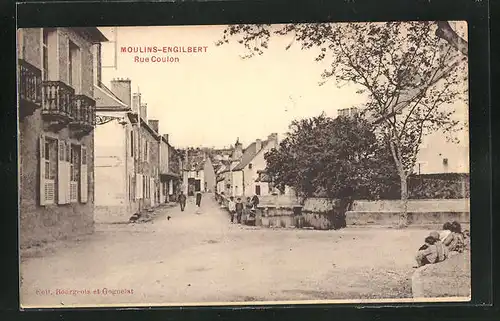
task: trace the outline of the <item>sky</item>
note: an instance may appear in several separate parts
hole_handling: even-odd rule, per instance
[[[137,27],[99,28],[110,41],[102,46],[103,64],[102,80],[107,86],[112,78],[129,78],[132,82],[132,92],[140,91],[143,102],[148,104],[148,119],[159,119],[159,134],[168,134],[172,144],[177,147],[200,146],[222,148],[235,143],[237,137],[244,147],[259,138],[264,139],[270,134],[276,132],[282,140],[293,119],[317,116],[323,112],[335,118],[338,109],[359,105],[366,101],[366,96],[355,93],[357,88],[349,84],[339,89],[332,79],[323,86],[318,85],[326,62],[315,62],[316,52],[312,50],[302,50],[297,42],[287,50],[283,49],[291,42],[291,37],[275,37],[271,39],[268,50],[262,55],[247,59],[241,58],[246,52],[243,46],[234,41],[219,47],[214,44],[221,38],[225,26],[162,26],[158,27]],[[137,47],[152,46],[207,46],[206,52],[196,53],[121,53],[120,48],[129,46]],[[145,57],[178,57],[179,63],[134,62],[134,56]]]
[[[169,133],[173,146],[207,146],[222,147],[234,144],[237,138],[245,146],[259,138],[263,139],[275,131],[282,138],[292,120],[319,115],[323,112],[330,116],[336,116],[338,108],[346,108],[364,102],[365,97],[355,94],[355,88],[346,86],[340,89],[331,81],[319,87],[321,73],[326,66],[314,61],[316,54],[311,51],[302,51],[297,43],[288,50],[283,49],[290,43],[290,38],[276,38],[271,41],[269,49],[264,55],[242,60],[245,49],[237,43],[231,43],[218,47],[214,44],[222,35],[225,26],[171,26],[167,27],[120,27],[115,30],[111,28],[99,28],[111,41],[103,46],[103,81],[107,86],[112,78],[129,78],[132,82],[132,92],[140,90],[142,99],[148,106],[148,119],[159,119],[160,134]],[[134,54],[119,52],[122,46],[155,46],[207,46],[207,52],[198,53],[158,54],[136,54],[142,57],[151,56],[169,56],[180,58],[178,63],[134,63]],[[114,43],[115,38],[118,47],[116,69],[106,66],[113,66],[115,54]]]

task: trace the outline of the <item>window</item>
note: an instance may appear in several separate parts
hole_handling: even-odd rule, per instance
[[[448,158],[443,158],[443,165],[447,166],[448,164]]]
[[[78,202],[78,187],[80,179],[80,146],[75,145],[71,145],[70,151],[71,151],[70,175],[70,202]]]
[[[69,49],[68,66],[68,79],[69,85],[73,87],[79,94],[80,91],[80,81],[81,77],[80,58],[80,48],[70,40],[68,45]]]
[[[46,138],[44,146],[45,146],[43,163],[44,169],[44,196],[46,204],[54,204],[55,200],[55,182],[57,174],[57,162],[58,158],[57,153],[58,149],[57,145],[57,141],[53,139]]]
[[[256,185],[255,188],[255,194],[259,196],[261,195],[261,189],[260,185]]]
[[[59,160],[58,155],[58,141],[55,139],[47,138],[42,134],[39,139],[39,178],[39,204],[42,206],[55,203],[55,189],[58,167],[57,165]]]
[[[248,166],[249,169],[252,169],[253,166],[251,162]]]
[[[43,29],[42,42],[42,74],[43,80],[48,80],[49,78],[48,70],[49,66],[49,35],[53,33],[54,31],[55,30],[49,28],[45,28]]]
[[[86,203],[88,199],[88,180],[87,159],[87,151],[86,146],[81,145],[79,150],[81,155],[80,170],[79,175],[80,173],[80,202],[82,203]]]
[[[101,64],[102,60],[102,53],[101,44],[99,43],[94,46],[96,46],[95,50],[96,56],[95,58],[97,63],[96,73],[96,84],[100,84],[102,79],[102,68]]]

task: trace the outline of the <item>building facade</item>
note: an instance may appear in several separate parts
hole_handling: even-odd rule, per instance
[[[211,155],[206,150],[189,148],[184,151],[185,155],[184,158],[185,160],[183,168],[183,190],[188,196],[192,196],[197,192],[213,192],[216,187],[216,175],[213,164],[211,160]]]
[[[258,139],[247,147],[242,155],[241,160],[232,170],[234,189],[234,195],[246,197],[256,195],[261,195],[267,191],[262,189],[259,173],[265,171],[267,164],[265,158],[265,153],[278,146],[278,137],[277,133],[273,133],[268,136],[267,140]]]
[[[31,28],[18,30],[18,83],[19,103],[18,107],[19,131],[20,235],[21,247],[92,232],[94,227],[94,131],[95,122],[94,77],[94,65],[101,65],[94,62],[93,52],[96,46],[107,40],[97,28]]]
[[[179,193],[181,176],[180,170],[182,162],[178,153],[169,143],[169,134],[162,134],[160,141],[160,153],[159,151],[160,158],[159,162],[160,176],[160,184],[159,189],[160,199],[160,203],[176,202],[176,195]]]
[[[136,197],[139,201],[139,210],[143,210],[150,209],[158,205],[160,201],[159,188],[160,184],[159,153],[159,142],[160,136],[157,131],[158,129],[158,120],[147,120],[147,104],[140,102],[140,93],[134,96],[136,102],[140,107],[138,121],[138,140],[137,145],[138,149],[136,162],[137,168],[136,179],[135,183],[136,189]]]
[[[132,182],[136,172],[134,158],[135,149],[133,139],[136,131],[134,124],[136,117],[132,114],[131,101],[131,81],[127,79],[113,79],[110,90],[99,81],[95,87],[96,99],[97,125],[95,131],[95,189],[96,193],[95,204],[95,222],[127,222],[132,215],[138,211],[138,203],[135,198],[135,187]]]

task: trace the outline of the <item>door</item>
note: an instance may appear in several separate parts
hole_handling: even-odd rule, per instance
[[[195,191],[197,192],[201,191],[201,181],[202,180],[198,179],[196,180],[195,181]]]
[[[194,196],[195,188],[195,179],[193,178],[189,178],[188,181],[188,196]]]

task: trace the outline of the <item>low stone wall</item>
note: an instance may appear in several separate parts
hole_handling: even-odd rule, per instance
[[[298,199],[287,196],[277,197],[278,204],[273,204],[270,197],[266,198],[260,202],[257,212],[256,225],[268,227],[295,227],[299,228],[330,229],[348,226],[363,226],[376,225],[389,226],[398,225],[403,202],[396,200],[364,201],[366,200],[355,201],[352,206],[352,210],[344,214],[337,201],[333,201],[323,198],[312,198],[306,199],[303,205],[299,205]],[[470,224],[469,199],[450,200],[446,199],[433,200],[408,200],[408,225],[439,227],[446,222],[455,220],[464,225]],[[222,196],[222,205],[227,207],[228,199]]]
[[[442,262],[435,264],[426,265],[417,269],[412,276],[412,294],[414,298],[418,298],[455,297],[470,297],[471,293],[471,280],[470,257],[470,251],[453,256]]]
[[[435,225],[440,226],[446,222],[457,221],[462,224],[468,224],[470,221],[470,212],[447,212],[408,212],[407,219],[408,217],[408,225]],[[349,211],[346,214],[346,225],[397,225],[399,222],[400,212],[371,212]]]
[[[424,199],[422,200],[408,200],[407,205],[408,212],[469,212],[470,210],[470,199]],[[365,212],[392,212],[401,211],[403,208],[403,202],[399,200],[380,200],[374,201],[358,200],[353,203],[352,211]]]

